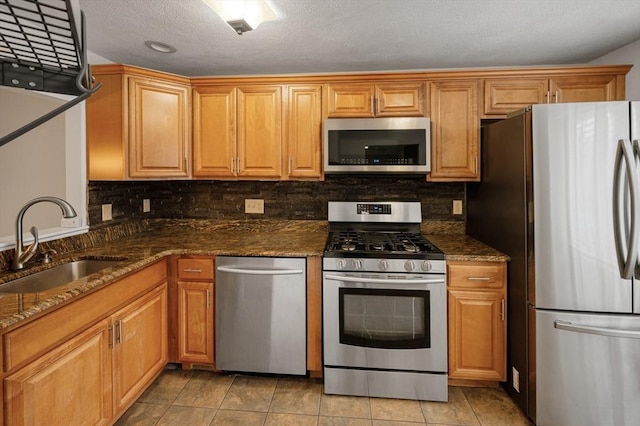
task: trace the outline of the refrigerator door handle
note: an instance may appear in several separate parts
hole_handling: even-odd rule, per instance
[[[636,178],[638,179],[639,185],[638,185],[640,188],[640,141],[638,139],[634,139],[632,143],[633,147],[633,152],[635,163]],[[640,247],[637,252],[635,272],[635,278],[640,280]],[[640,221],[640,213],[638,219],[636,220]],[[638,191],[640,194],[640,189],[639,187]]]
[[[638,227],[638,209],[640,202],[640,181],[637,176],[636,161],[635,163],[633,148],[630,141],[626,139],[619,139],[616,156],[614,174],[613,206],[614,230],[615,243],[621,277],[624,279],[632,279],[637,262],[638,250],[640,239]],[[621,203],[620,196],[624,189],[624,175],[621,171],[623,163],[626,167],[626,174],[627,180],[630,190],[630,199],[631,221],[630,232],[625,236],[621,218],[622,214],[620,206]],[[626,245],[627,253],[623,255],[624,251],[623,240],[627,243]]]
[[[591,326],[576,324],[567,321],[555,320],[554,323],[554,328],[567,331],[583,333],[611,337],[640,339],[640,331]]]

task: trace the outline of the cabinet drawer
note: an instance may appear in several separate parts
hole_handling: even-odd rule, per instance
[[[500,289],[504,287],[505,283],[505,278],[506,266],[504,263],[492,262],[451,262],[447,264],[448,279],[449,287],[454,288],[481,289]]]
[[[180,258],[178,261],[178,279],[183,280],[212,280],[214,276],[213,273],[213,258]]]

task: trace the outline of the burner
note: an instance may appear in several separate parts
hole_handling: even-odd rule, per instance
[[[417,246],[413,244],[403,244],[401,247],[407,252],[416,253],[420,252],[420,248]]]
[[[351,243],[349,240],[348,242],[344,242],[341,246],[341,249],[345,251],[353,251],[356,249],[356,245]]]

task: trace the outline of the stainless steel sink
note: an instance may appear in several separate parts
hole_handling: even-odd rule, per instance
[[[91,259],[74,261],[21,278],[0,285],[0,293],[35,293],[44,291],[64,285],[87,276],[114,265],[121,260],[97,260]]]

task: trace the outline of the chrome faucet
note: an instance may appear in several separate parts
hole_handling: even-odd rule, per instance
[[[28,209],[35,204],[42,202],[50,202],[58,205],[61,209],[64,218],[71,218],[76,216],[77,214],[73,207],[66,201],[56,197],[47,196],[33,199],[27,202],[21,209],[18,214],[16,221],[16,239],[15,252],[12,265],[13,270],[17,270],[24,269],[27,262],[36,254],[39,244],[37,228],[34,226],[29,229],[34,238],[34,242],[25,249],[23,246],[23,217]]]

